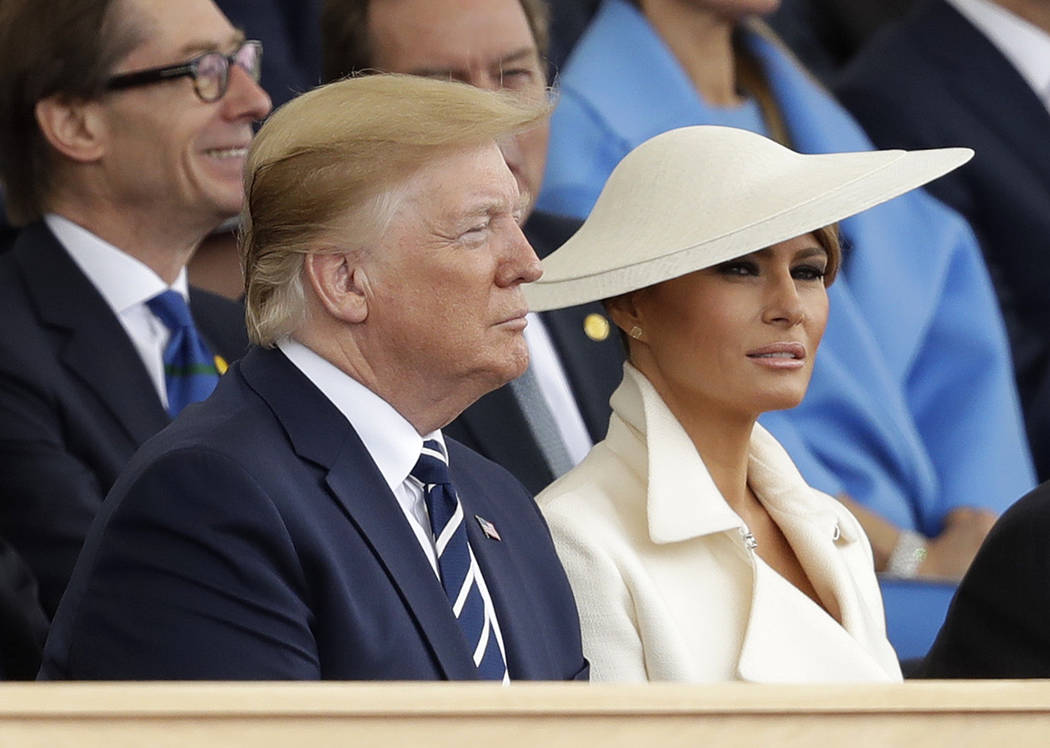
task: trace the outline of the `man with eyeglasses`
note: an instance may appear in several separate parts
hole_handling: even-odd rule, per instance
[[[514,92],[527,99],[542,100],[548,93],[545,54],[548,43],[548,10],[544,0],[324,0],[321,31],[325,80],[331,81],[355,72],[379,71],[458,80],[484,89]],[[610,413],[609,398],[621,380],[622,351],[599,303],[531,315],[526,333],[531,365],[522,377],[480,398],[447,427],[445,431],[510,471],[535,494],[573,466],[605,435]],[[545,257],[576,231],[580,221],[531,210],[541,187],[547,156],[548,124],[546,120],[501,142],[502,151],[522,193],[530,196],[522,229],[539,257]]]
[[[248,347],[240,306],[187,286],[185,266],[204,236],[241,210],[243,162],[253,135],[252,122],[268,115],[271,102],[257,84],[262,49],[257,42],[246,41],[210,0],[53,0],[4,0],[0,15],[0,170],[10,219],[22,229],[11,251],[0,260],[0,533],[26,559],[39,581],[41,603],[53,615],[90,523],[115,478],[137,447],[171,421],[183,407],[207,396],[227,364]]]

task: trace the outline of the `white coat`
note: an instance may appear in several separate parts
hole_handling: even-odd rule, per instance
[[[757,424],[752,435],[747,481],[785,536],[825,607],[820,607],[761,560],[745,541],[746,527],[719,492],[690,439],[645,376],[626,363],[624,380],[613,396],[609,433],[580,464],[537,496],[574,591],[581,619],[584,653],[591,663],[592,681],[666,680],[700,682],[735,680],[788,683],[841,681],[900,681],[901,673],[896,656],[886,637],[884,615],[869,543],[855,518],[835,499],[808,486],[778,442]]]

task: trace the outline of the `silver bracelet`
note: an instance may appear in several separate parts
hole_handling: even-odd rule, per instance
[[[911,530],[904,529],[900,531],[897,541],[889,557],[886,568],[886,574],[900,578],[910,579],[918,576],[918,569],[927,556],[927,539],[922,535]]]

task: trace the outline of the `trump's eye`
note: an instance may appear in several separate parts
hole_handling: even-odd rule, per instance
[[[486,220],[471,226],[459,234],[458,239],[464,242],[474,242],[479,241],[486,236],[491,224],[491,220]]]

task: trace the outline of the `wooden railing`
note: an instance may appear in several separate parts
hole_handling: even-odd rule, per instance
[[[378,684],[308,683],[0,684],[0,746],[103,748],[227,746],[322,748],[329,746],[407,746],[473,748],[583,746],[649,748],[684,746],[818,746],[928,746],[1012,748],[1050,745],[1050,681],[943,681],[884,686],[767,686],[731,684],[709,686],[655,685],[515,684],[507,688],[480,684]]]

